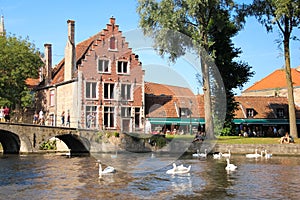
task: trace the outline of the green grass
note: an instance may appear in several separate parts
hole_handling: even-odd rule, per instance
[[[279,137],[275,138],[269,137],[248,137],[230,136],[219,136],[217,140],[217,143],[222,144],[279,144]],[[296,144],[300,142],[300,139],[298,138],[294,140]]]
[[[248,137],[230,136],[218,136],[216,142],[219,144],[279,144],[279,137],[274,138],[272,137]],[[193,140],[194,136],[195,135],[175,135],[177,136],[171,135],[166,135],[166,138],[170,140],[172,139],[189,140]],[[296,144],[300,144],[300,139],[296,137],[295,142]]]

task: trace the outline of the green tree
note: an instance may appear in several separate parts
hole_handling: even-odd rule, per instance
[[[29,42],[29,38],[23,39],[20,37],[13,36],[7,35],[0,36],[0,77],[0,101],[5,104],[10,106],[15,109],[23,108],[29,106],[32,102],[32,96],[29,89],[25,83],[26,79],[31,78],[38,77],[38,71],[41,66],[43,66],[43,63],[40,57],[40,53],[35,47],[33,43]]]
[[[259,22],[266,27],[267,32],[271,32],[275,28],[279,29],[280,35],[280,39],[278,40],[283,46],[285,65],[285,70],[287,86],[288,94],[289,116],[290,129],[290,133],[293,137],[298,138],[296,120],[296,116],[294,99],[293,86],[291,74],[290,57],[290,39],[297,39],[292,34],[293,28],[299,28],[300,22],[300,0],[254,0],[252,4],[248,6],[246,6],[248,14],[256,17]]]
[[[233,89],[242,88],[245,83],[249,81],[249,80],[255,73],[251,71],[251,67],[245,62],[241,62],[236,61],[242,51],[238,48],[235,48],[232,42],[232,37],[236,36],[241,27],[239,24],[236,24],[230,21],[229,11],[220,9],[215,19],[210,23],[209,28],[210,41],[212,44],[208,50],[214,54],[214,61],[219,70],[223,80],[225,88],[227,103],[227,108],[225,122],[224,126],[225,130],[229,130],[231,134],[235,133],[233,125],[234,112],[237,108],[237,103],[234,98],[235,93],[234,93]]]
[[[175,61],[179,57],[183,55],[187,49],[193,45],[200,47],[198,51],[200,59],[202,76],[201,78],[201,82],[203,86],[205,114],[205,127],[208,138],[214,138],[214,126],[212,117],[213,115],[212,98],[211,91],[215,90],[215,88],[211,88],[211,82],[213,78],[211,74],[212,67],[210,66],[211,60],[214,56],[214,52],[212,48],[214,42],[211,38],[212,34],[211,23],[218,18],[219,12],[220,9],[229,11],[233,9],[234,5],[233,1],[219,0],[162,0],[157,2],[154,0],[139,0],[137,10],[140,16],[140,23],[145,35],[152,36],[155,42],[155,47],[158,51],[160,55],[168,54],[171,61]],[[177,31],[192,39],[192,43],[180,36],[174,36],[169,30]],[[223,22],[220,17],[216,22],[216,26],[223,26]],[[220,29],[215,30],[220,32]],[[225,21],[229,19],[226,17]]]

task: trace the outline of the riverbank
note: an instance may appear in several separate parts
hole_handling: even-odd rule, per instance
[[[258,152],[266,150],[275,156],[277,155],[284,156],[300,156],[300,144],[291,143],[289,144],[216,144],[213,149],[214,152],[228,152],[228,150],[230,150],[232,154],[241,154],[254,153],[256,148],[257,150],[258,148]]]

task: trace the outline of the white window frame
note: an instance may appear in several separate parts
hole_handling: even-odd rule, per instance
[[[94,81],[86,81],[85,84],[85,98],[88,99],[98,99],[98,83]],[[87,90],[88,88],[88,84],[90,84],[89,92],[90,90],[89,98],[87,94],[88,90]],[[93,88],[94,90],[95,95],[93,98]],[[93,87],[94,85],[95,87],[95,88]]]
[[[88,115],[93,113],[95,118],[94,117],[93,123],[90,128],[96,129],[98,126],[98,106],[96,105],[86,105],[85,108],[85,114],[86,118],[85,116],[86,128],[88,123],[87,121],[87,117]]]
[[[116,73],[119,74],[130,74],[130,62],[127,60],[117,60],[116,63]],[[125,61],[127,63],[126,68],[127,69],[125,73],[124,70],[125,72],[124,68],[124,65]],[[119,62],[123,63],[121,65],[121,69],[119,72]]]
[[[132,84],[121,84],[121,87],[120,96],[122,100],[129,100],[127,101],[133,100],[133,88]],[[128,87],[130,87],[129,89],[128,91]],[[128,96],[129,94],[129,98]]]
[[[111,63],[110,59],[106,58],[100,58],[100,56],[97,60],[97,69],[98,73],[105,73],[110,74],[111,72]],[[104,65],[103,67],[103,61],[108,62],[107,71],[104,69],[106,69]],[[100,70],[100,63],[102,60],[102,70]]]
[[[111,100],[115,99],[116,95],[116,85],[115,83],[107,82],[108,83],[104,83],[103,86],[103,99],[107,100]],[[108,85],[107,90],[108,90],[106,93],[106,85]],[[107,98],[105,94],[106,94],[107,92],[108,96]],[[113,85],[113,87],[110,86]],[[113,91],[110,90],[112,89]]]
[[[49,95],[49,102],[50,106],[55,106],[55,102],[56,104],[55,99],[55,89],[51,89],[53,90],[50,90]]]
[[[111,106],[104,106],[103,111],[103,124],[107,129],[111,129],[115,128],[116,122],[116,118],[115,109],[116,111],[115,107]],[[111,123],[111,118],[114,121],[112,122]],[[105,121],[108,120],[107,122]],[[107,118],[106,116],[107,114]]]
[[[133,115],[132,114],[131,111],[132,113],[132,108],[130,107],[121,107],[121,117],[124,118],[129,118]]]

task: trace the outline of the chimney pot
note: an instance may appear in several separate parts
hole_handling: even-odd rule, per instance
[[[110,24],[114,25],[115,23],[115,18],[112,16],[110,19]]]

